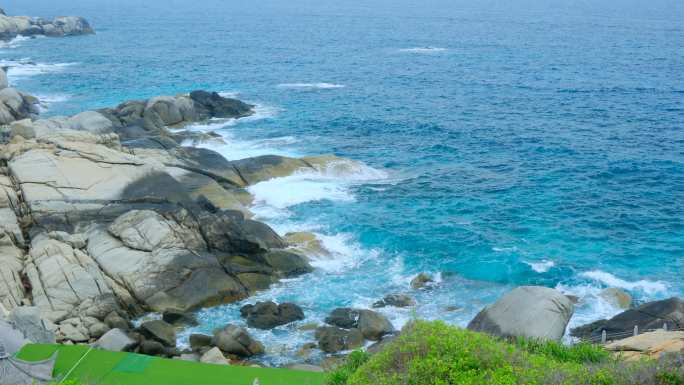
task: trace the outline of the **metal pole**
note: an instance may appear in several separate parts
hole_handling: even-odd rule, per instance
[[[663,326],[663,330],[666,331],[668,331],[668,327],[666,321]]]
[[[607,334],[605,330],[602,330],[601,339],[601,343],[604,344],[606,343],[607,338]]]
[[[634,327],[633,336],[637,336],[639,334],[639,330],[638,325],[635,325]]]

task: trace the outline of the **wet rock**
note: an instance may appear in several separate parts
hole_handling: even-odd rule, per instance
[[[205,238],[208,243],[210,248],[236,255],[247,255],[264,253],[273,248],[282,248],[286,247],[286,243],[266,224],[245,218],[243,212],[232,210],[226,210],[215,214],[203,213],[198,219]]]
[[[292,277],[308,273],[313,271],[313,269],[310,265],[305,257],[288,251],[280,250],[273,250],[266,253],[263,258],[266,262],[270,266],[283,277]]]
[[[295,304],[291,303],[287,303],[277,304],[271,301],[266,302],[258,302],[254,305],[249,304],[244,306],[240,309],[241,314],[246,320],[248,326],[260,329],[271,329],[278,326],[304,319],[304,314],[301,308]]]
[[[393,326],[385,316],[376,312],[368,310],[359,310],[358,328],[366,339],[374,341],[379,341],[383,336],[394,332]]]
[[[419,273],[418,275],[411,280],[410,285],[413,289],[420,289],[425,288],[430,284],[434,282],[433,278],[429,275],[426,273]]]
[[[105,350],[114,351],[128,351],[137,345],[137,341],[129,337],[126,332],[120,329],[111,329],[99,338],[95,345],[97,347]]]
[[[105,317],[104,321],[106,325],[113,329],[130,330],[132,326],[129,321],[125,319],[115,312],[111,312]]]
[[[315,234],[308,232],[291,232],[284,235],[285,241],[301,254],[309,256],[329,256],[331,255],[330,251],[325,248],[321,241],[317,238]]]
[[[326,353],[332,353],[357,348],[363,345],[364,337],[360,330],[353,328],[348,330],[332,326],[326,326],[317,328],[315,335],[319,348]]]
[[[347,329],[357,327],[360,314],[358,309],[346,308],[335,308],[325,320],[327,324]]]
[[[223,328],[215,330],[212,344],[221,349],[221,351],[243,357],[249,357],[255,355],[262,354],[264,351],[264,346],[259,342],[253,339],[245,329],[229,324]]]
[[[555,340],[559,341],[563,336],[567,325],[574,311],[574,306],[566,296],[556,290],[544,287],[534,286],[523,286],[515,289],[505,295],[493,304],[484,308],[468,325],[468,329],[505,337],[512,337],[521,336],[535,338]]]
[[[175,309],[169,309],[164,311],[162,315],[162,320],[170,324],[175,325],[184,325],[195,326],[199,324],[194,314],[189,313],[185,312]]]
[[[171,325],[161,320],[155,320],[142,323],[139,328],[141,333],[148,338],[159,342],[165,346],[173,347],[176,346],[176,335],[175,328]]]
[[[253,106],[240,101],[236,99],[222,97],[217,93],[198,90],[190,93],[189,96],[199,106],[200,114],[203,116],[223,118],[237,118],[251,115],[253,112]]]
[[[373,307],[378,308],[389,306],[398,307],[410,307],[416,305],[416,301],[411,297],[407,295],[403,294],[390,294],[385,296],[382,300],[378,301],[373,304]]]
[[[632,309],[627,310],[617,315],[609,320],[601,320],[590,323],[571,330],[571,335],[577,337],[599,339],[604,329],[608,335],[629,336],[629,333],[633,331],[635,325],[642,331],[657,329],[661,329],[666,322],[669,330],[679,329],[684,327],[684,300],[673,296],[672,298],[664,300],[649,302]]]

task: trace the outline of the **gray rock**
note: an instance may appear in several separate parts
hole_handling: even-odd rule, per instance
[[[291,364],[286,366],[287,369],[302,371],[315,372],[323,372],[325,371],[322,367],[314,365],[308,364]]]
[[[221,97],[218,93],[212,92],[200,91],[192,91],[189,96],[198,106],[200,112],[200,116],[205,116],[223,118],[235,118],[247,116],[253,114],[253,106],[235,99]]]
[[[219,348],[215,347],[209,350],[202,355],[199,360],[200,362],[205,363],[212,364],[229,365],[229,363]]]
[[[211,345],[212,341],[212,336],[201,334],[191,334],[189,337],[189,342],[190,346],[193,351],[197,351],[203,348]]]
[[[178,358],[178,359],[186,361],[197,362],[199,362],[201,357],[198,354],[194,353],[182,353]]]
[[[388,306],[399,307],[410,307],[416,305],[416,301],[411,297],[407,295],[403,294],[388,294],[381,300],[374,303],[373,307],[379,308]]]
[[[354,328],[348,330],[336,327],[328,326],[316,328],[315,337],[321,350],[327,353],[335,353],[340,351],[353,349],[362,346],[364,339],[362,333],[358,329]]]
[[[335,308],[331,313],[325,320],[327,324],[347,329],[357,327],[359,319],[360,314],[358,309],[346,308]]]
[[[387,318],[381,314],[370,310],[359,310],[358,328],[366,339],[374,341],[379,341],[383,336],[394,332],[394,328]]]
[[[308,262],[306,258],[298,254],[282,250],[273,250],[268,252],[264,255],[264,259],[268,265],[269,265],[283,277],[292,277],[308,273],[313,271],[313,269]]]
[[[254,305],[249,304],[244,306],[240,309],[241,314],[246,320],[248,326],[260,329],[271,329],[278,326],[304,319],[304,313],[300,307],[292,303],[275,304],[272,300],[267,302],[258,302]]]
[[[171,325],[161,320],[154,320],[142,323],[139,328],[140,332],[148,338],[155,340],[161,343],[165,346],[174,347],[176,346],[176,335],[175,328]]]
[[[131,326],[130,322],[122,317],[116,312],[111,312],[105,317],[104,321],[106,325],[113,329],[130,330]]]
[[[268,226],[266,224],[245,218],[243,212],[232,210],[226,210],[216,214],[204,213],[199,217],[199,222],[206,240],[211,248],[224,252],[242,255],[247,255],[264,253],[273,248],[285,248],[287,245],[284,240]]]
[[[629,332],[633,331],[635,325],[642,331],[662,328],[666,322],[669,330],[679,329],[684,327],[684,300],[676,297],[673,297],[665,300],[654,301],[643,304],[635,308],[627,310],[617,315],[609,320],[601,320],[575,328],[571,330],[571,335],[576,337],[587,338],[600,338],[603,330],[609,335],[619,335],[612,338],[618,340],[621,333],[624,337],[629,337]]]
[[[139,349],[140,353],[148,355],[159,356],[165,354],[165,348],[163,344],[157,341],[151,340],[144,340],[140,345]]]
[[[97,322],[87,327],[88,331],[89,334],[91,338],[98,338],[105,334],[106,332],[110,330],[110,327],[109,327],[105,324],[101,322]]]
[[[253,339],[245,329],[230,324],[222,328],[214,331],[214,336],[212,343],[224,352],[240,356],[247,357],[264,353],[264,346],[259,342]]]
[[[6,73],[4,69],[0,68],[0,90],[1,90],[8,87],[9,85]]]
[[[100,337],[98,341],[95,344],[96,347],[106,350],[113,351],[128,351],[134,347],[138,343],[128,336],[124,330],[114,328],[110,330]]]
[[[162,315],[162,320],[170,324],[175,325],[185,325],[194,326],[198,325],[197,319],[193,314],[185,312],[175,309],[169,309],[164,311]]]
[[[574,306],[566,296],[556,290],[544,287],[534,286],[523,286],[515,289],[505,295],[493,304],[484,308],[468,325],[468,329],[505,337],[513,337],[520,336],[561,341],[567,325],[574,311]]]
[[[50,330],[49,326],[44,319],[41,318],[40,311],[37,307],[31,307],[23,306],[14,308],[10,313],[9,320],[16,329],[22,332],[25,338],[35,343],[55,343],[56,339],[54,333]]]

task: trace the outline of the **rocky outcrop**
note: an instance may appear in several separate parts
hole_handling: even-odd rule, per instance
[[[243,306],[240,310],[241,315],[245,318],[248,326],[260,329],[269,329],[304,319],[304,314],[302,309],[294,303],[287,303],[277,304],[271,301],[267,302],[258,302],[254,305],[250,304]]]
[[[534,286],[523,286],[515,289],[505,295],[493,304],[484,308],[468,325],[468,329],[505,337],[515,337],[520,336],[561,341],[567,325],[574,311],[574,306],[568,298],[556,290],[544,287]]]
[[[684,300],[673,296],[672,298],[664,300],[649,302],[632,309],[627,310],[608,320],[600,320],[575,328],[571,330],[571,335],[577,337],[587,339],[589,338],[596,339],[600,338],[603,331],[605,330],[607,335],[614,339],[629,337],[636,325],[640,331],[660,329],[665,325],[671,330],[684,328]]]
[[[604,347],[608,350],[615,352],[616,355],[624,359],[636,361],[645,358],[650,358],[657,359],[665,354],[672,353],[684,353],[684,331],[671,331],[657,330],[659,331],[650,332],[634,336],[610,343]]]
[[[4,68],[0,68],[0,125],[5,125],[19,120],[38,117],[39,109],[39,99],[10,87]],[[27,136],[26,132],[16,132],[16,134]]]
[[[59,16],[50,21],[40,18],[33,18],[26,16],[8,16],[4,14],[0,14],[0,40],[8,40],[18,36],[35,36],[40,35],[57,37],[58,36],[68,36],[89,34],[93,34],[94,30],[84,18],[73,16]]]
[[[319,348],[327,353],[331,353],[343,350],[351,349],[363,344],[364,339],[372,341],[379,341],[384,336],[394,333],[394,328],[387,318],[380,313],[365,309],[343,308],[338,308],[333,310],[324,321],[332,327],[326,326],[317,328],[315,336],[317,340]]]
[[[8,135],[0,139],[0,186],[5,191],[0,196],[0,260],[0,273],[5,289],[0,291],[0,302],[9,309],[28,304],[35,305],[44,319],[54,323],[58,339],[79,342],[93,341],[114,327],[126,330],[130,327],[126,318],[152,311],[172,311],[181,312],[238,300],[283,278],[310,272],[312,268],[304,257],[286,248],[290,245],[266,224],[250,219],[246,206],[249,196],[243,187],[248,185],[237,167],[214,152],[179,146],[185,135],[171,133],[166,126],[216,117],[234,118],[251,114],[251,106],[213,93],[195,92],[188,95],[154,98],[141,102],[127,102],[115,108],[86,112],[70,117],[15,121],[2,129]],[[144,346],[149,352],[157,348],[149,343]]]

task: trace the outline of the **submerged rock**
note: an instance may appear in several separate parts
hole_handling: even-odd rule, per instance
[[[434,282],[433,278],[428,274],[427,273],[423,273],[421,272],[415,277],[411,280],[410,284],[411,288],[416,289],[420,289],[425,288],[430,284]]]
[[[416,301],[411,297],[407,295],[403,294],[388,294],[381,300],[374,303],[373,307],[379,308],[388,306],[399,307],[410,307],[416,305]]]
[[[262,329],[271,329],[278,326],[304,319],[304,314],[301,308],[295,304],[291,303],[287,303],[277,304],[271,301],[266,302],[258,302],[254,305],[249,304],[244,306],[240,309],[241,315],[246,318],[247,325],[251,327]]]
[[[599,295],[604,299],[612,304],[617,307],[623,309],[630,309],[632,302],[632,297],[627,293],[623,290],[618,288],[608,288],[601,291]]]
[[[566,296],[556,290],[544,287],[534,286],[523,286],[515,289],[506,294],[493,304],[484,308],[468,325],[468,329],[505,337],[515,337],[519,336],[555,340],[560,341],[564,334],[567,325],[574,311],[574,306]]]

